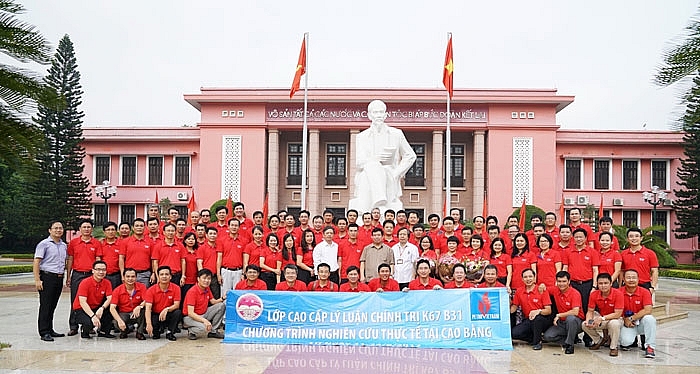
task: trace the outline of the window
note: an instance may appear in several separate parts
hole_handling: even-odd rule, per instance
[[[301,185],[302,170],[303,164],[302,157],[302,153],[303,149],[302,144],[296,143],[288,144],[288,153],[287,157],[288,161],[287,166],[287,185]]]
[[[94,184],[99,185],[106,181],[110,181],[110,156],[96,156],[95,159],[95,179]]]
[[[451,145],[450,158],[450,187],[464,187],[464,177],[465,147],[462,143],[457,145]]]
[[[345,208],[339,208],[329,207],[324,208],[327,209],[333,212],[334,220],[336,220],[341,217],[346,217]],[[362,217],[358,217],[358,222],[361,218]]]
[[[566,174],[565,187],[567,189],[581,189],[581,160],[568,160],[568,158],[565,162],[565,176]]]
[[[664,240],[668,240],[667,235],[667,221],[668,211],[656,211],[656,218],[655,216],[652,222],[652,225],[659,225],[664,227],[664,229],[659,231],[653,231],[653,234],[660,238]],[[653,211],[652,214],[653,216]]]
[[[136,156],[123,156],[121,160],[122,164],[122,174],[121,185],[135,185],[136,183],[137,160]]]
[[[424,223],[426,222],[425,209],[411,208],[404,207],[405,211],[406,209],[407,214],[413,211],[414,212],[418,213],[419,223]]]
[[[651,161],[652,177],[652,186],[658,186],[662,190],[667,189],[667,161]]]
[[[136,217],[136,213],[135,212],[136,208],[135,205],[120,205],[120,219],[119,223],[120,223],[124,222],[133,223],[133,221]]]
[[[609,180],[610,180],[610,160],[594,160],[594,189],[603,189],[605,190],[610,188]]]
[[[628,227],[626,228],[638,227],[638,211],[631,211],[623,210],[622,215],[622,222],[623,226]]]
[[[326,185],[342,186],[346,184],[346,144],[327,144],[326,154],[327,164],[327,168]]]
[[[106,205],[102,204],[95,204],[94,207],[94,211],[93,220],[96,227],[98,226],[102,226],[106,221],[105,220],[105,215],[108,214],[108,210]]]
[[[638,161],[634,160],[630,161],[623,160],[622,163],[623,179],[623,190],[634,190],[638,189]]]
[[[405,176],[405,186],[418,186],[422,187],[425,186],[425,144],[411,144],[411,146],[416,155],[416,159],[414,163],[411,167],[407,172]]]
[[[163,156],[148,156],[148,185],[162,185],[163,177]]]
[[[174,156],[175,170],[175,176],[174,185],[190,185],[190,156]]]
[[[188,211],[187,206],[183,205],[177,205],[172,207],[178,211],[180,217],[182,218],[187,219],[188,215]]]

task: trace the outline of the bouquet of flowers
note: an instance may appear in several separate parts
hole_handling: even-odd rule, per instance
[[[467,280],[473,281],[480,280],[483,276],[483,272],[484,268],[488,263],[488,261],[481,259],[475,260],[465,260],[463,263],[466,269],[467,274],[466,276]]]
[[[442,281],[446,283],[452,281],[452,272],[455,264],[459,263],[459,260],[452,256],[442,256],[438,261],[437,268],[437,272],[438,276]]]

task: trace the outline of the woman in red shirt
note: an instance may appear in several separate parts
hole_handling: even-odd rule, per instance
[[[513,274],[511,282],[512,291],[514,291],[525,286],[522,277],[522,271],[527,268],[531,268],[536,273],[536,257],[530,252],[527,235],[523,233],[518,233],[513,240],[513,251],[511,255],[512,259]]]
[[[510,285],[512,280],[513,272],[512,259],[504,251],[506,246],[504,240],[499,237],[492,240],[490,247],[491,251],[490,264],[496,265],[497,271],[497,281],[506,286],[509,292],[511,291]]]
[[[184,285],[181,287],[182,301],[188,290],[196,283],[198,270],[197,267],[197,256],[196,252],[198,248],[198,244],[196,238],[196,234],[193,232],[189,232],[183,236],[183,242],[185,249],[185,256],[184,256],[186,265],[183,272],[184,276]]]
[[[295,239],[291,233],[286,233],[283,237],[281,253],[282,261],[282,268],[288,264],[296,265],[296,254],[297,252],[295,244]]]
[[[272,233],[267,235],[266,242],[266,246],[262,248],[260,256],[260,264],[261,272],[260,277],[267,285],[268,290],[275,290],[276,283],[279,283],[281,272],[281,263],[282,265],[281,252],[278,246],[279,241],[276,234]]]
[[[613,239],[612,233],[608,232],[601,232],[598,239],[600,248],[600,260],[601,264],[599,267],[599,274],[606,273],[610,274],[613,280],[613,287],[618,289],[618,279],[620,275],[622,263],[622,258],[620,253],[612,249]]]
[[[307,284],[315,279],[313,259],[313,252],[316,242],[314,233],[311,229],[307,229],[302,232],[301,253],[296,253],[296,264],[298,268],[298,274],[297,279]]]
[[[537,256],[537,282],[540,284],[544,283],[547,287],[556,286],[556,273],[562,270],[562,261],[559,251],[553,250],[553,240],[549,234],[543,233],[538,239],[538,245],[540,252]]]
[[[263,243],[264,229],[260,226],[254,226],[252,230],[253,241],[248,244],[244,249],[243,258],[243,268],[245,269],[249,264],[253,264],[260,267],[260,255],[262,251]]]

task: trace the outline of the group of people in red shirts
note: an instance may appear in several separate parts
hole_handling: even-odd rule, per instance
[[[100,242],[92,236],[92,224],[88,219],[80,223],[80,235],[67,244],[65,284],[70,286],[74,312],[71,316],[69,335],[77,334],[79,324],[83,325],[83,337],[89,337],[85,327],[107,318],[104,310],[109,308],[122,337],[129,335],[132,324],[138,324],[137,338],[142,339],[148,334],[157,339],[164,330],[168,339],[174,340],[180,322],[205,330],[212,337],[221,337],[219,315],[223,318],[223,301],[227,290],[240,289],[258,290],[366,292],[481,287],[506,287],[512,295],[515,316],[513,320],[514,338],[524,337],[537,349],[547,323],[561,326],[568,316],[550,312],[536,303],[556,302],[561,275],[565,274],[571,290],[577,292],[581,300],[576,317],[588,324],[588,310],[599,312],[597,295],[600,275],[608,274],[612,288],[628,284],[625,271],[635,270],[640,288],[653,291],[658,281],[658,263],[653,252],[641,246],[641,231],[632,228],[628,234],[629,248],[620,253],[616,238],[611,232],[612,221],[607,217],[600,218],[598,234],[582,221],[579,208],[570,209],[568,225],[558,225],[555,213],[531,217],[532,230],[521,232],[517,216],[509,216],[505,230],[501,230],[496,216],[474,217],[468,226],[461,219],[460,210],[454,208],[446,218],[431,213],[424,225],[416,211],[373,211],[361,213],[350,209],[345,217],[335,217],[330,209],[312,218],[308,211],[300,211],[297,217],[282,211],[266,219],[259,210],[248,219],[243,203],[237,202],[231,213],[224,205],[215,209],[189,212],[190,224],[173,207],[162,221],[158,205],[149,208],[147,218],[119,224],[109,222],[103,225],[105,238]],[[89,278],[96,283],[98,275],[107,281],[116,294],[108,304],[83,303],[82,281]],[[435,266],[447,256],[456,260],[447,277],[436,277]],[[464,262],[479,261],[487,265],[477,279],[469,279]],[[562,332],[553,332],[544,338],[564,340]],[[573,343],[567,336],[564,348],[573,353]],[[646,334],[646,347],[653,349],[653,340]],[[211,308],[209,317],[216,315],[216,321],[201,317]],[[111,336],[108,327],[100,335]],[[594,346],[599,342],[594,337],[589,345]],[[537,309],[539,318],[530,314]],[[562,301],[568,306],[573,300]]]

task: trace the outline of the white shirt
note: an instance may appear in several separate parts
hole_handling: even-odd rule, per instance
[[[331,272],[338,270],[339,266],[337,261],[338,255],[338,244],[334,242],[328,243],[325,240],[320,243],[316,245],[313,251],[313,255],[314,269],[317,273],[319,264],[324,263],[329,264]]]
[[[394,256],[394,271],[393,278],[400,283],[407,283],[414,279],[415,270],[415,263],[419,257],[418,248],[413,244],[408,241],[404,247],[399,243],[395,244],[392,248]]]

